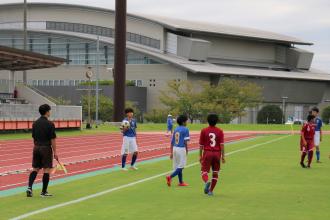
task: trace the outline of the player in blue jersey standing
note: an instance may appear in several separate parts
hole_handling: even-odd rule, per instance
[[[130,122],[128,127],[124,127],[122,128],[123,138],[123,142],[121,151],[122,159],[122,169],[123,171],[127,171],[126,164],[126,160],[129,153],[132,153],[131,167],[129,167],[133,170],[138,170],[138,169],[135,165],[137,159],[138,153],[138,147],[137,143],[136,134],[137,123],[135,119],[133,118],[134,114],[134,110],[131,108],[130,108],[125,109],[126,118],[122,122],[126,121]]]
[[[315,116],[315,129],[314,144],[316,148],[316,155],[317,163],[320,163],[320,143],[322,140],[322,127],[323,123],[320,117],[319,116],[319,109],[317,107],[313,107],[315,108],[312,108],[312,115]]]
[[[169,131],[172,136],[173,132],[173,119],[171,114],[169,114],[167,118],[167,130],[166,134],[168,137],[169,133]]]
[[[189,131],[187,127],[186,127],[188,119],[186,115],[181,115],[177,118],[177,122],[179,126],[175,129],[172,137],[171,146],[171,153],[170,157],[173,161],[173,167],[174,171],[171,175],[166,177],[168,187],[169,186],[171,186],[171,181],[174,177],[178,176],[179,180],[179,186],[188,186],[188,184],[183,181],[183,172],[182,172],[186,164],[187,157],[188,151],[188,142],[190,139]]]

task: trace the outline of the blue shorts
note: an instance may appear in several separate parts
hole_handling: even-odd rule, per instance
[[[172,131],[173,130],[173,126],[168,126],[167,129],[168,131]]]

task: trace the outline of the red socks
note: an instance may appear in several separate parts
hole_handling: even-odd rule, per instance
[[[213,190],[215,187],[217,183],[218,179],[218,172],[220,171],[213,171],[212,179],[210,189],[211,192],[213,192]]]

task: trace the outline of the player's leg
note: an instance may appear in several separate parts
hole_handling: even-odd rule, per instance
[[[205,183],[204,188],[204,192],[206,195],[209,191],[210,184],[208,174],[210,170],[211,164],[210,155],[209,157],[210,153],[209,151],[204,151],[203,154],[201,166],[201,174],[203,182]]]
[[[48,186],[50,178],[50,169],[52,168],[53,164],[53,157],[52,148],[48,147],[41,147],[42,160],[43,174],[42,183],[43,183],[42,187],[42,191],[40,195],[43,197],[48,197],[52,196],[52,195],[48,193]]]
[[[212,179],[211,184],[208,195],[213,195],[213,191],[216,185],[217,185],[219,173],[220,171],[220,153],[218,152],[213,152],[212,163]]]
[[[180,169],[178,175],[179,182],[179,186],[188,186],[188,184],[183,181],[183,170],[186,165],[187,158],[186,149],[184,148],[180,148],[179,151],[179,156],[180,154],[179,160],[179,164],[178,168]]]
[[[128,137],[123,137],[123,142],[121,152],[122,158],[121,163],[122,161],[122,170],[127,171],[126,167],[125,169],[126,163],[126,162],[129,150],[129,142]]]
[[[314,148],[314,143],[312,142],[308,142],[307,146],[308,152],[307,151],[308,155],[308,162],[307,167],[310,168],[312,162],[313,156],[314,150],[313,152]]]
[[[306,147],[306,145],[305,147],[301,141],[300,149],[301,153],[301,157],[300,164],[302,168],[306,168],[305,164],[304,163],[305,158],[307,154]]]
[[[33,154],[32,165],[33,169],[30,174],[29,176],[28,183],[28,190],[27,188],[26,193],[27,197],[31,197],[33,196],[33,192],[32,190],[34,182],[40,169],[41,165],[41,157],[39,151],[39,147],[35,146],[33,150]]]
[[[129,145],[130,152],[133,152],[131,164],[131,169],[135,170],[139,170],[138,169],[135,165],[136,161],[137,161],[138,153],[138,148],[136,140],[136,138],[132,138],[130,141],[130,147]]]
[[[316,130],[314,138],[314,142],[316,149],[316,157],[318,164],[320,161],[320,146],[319,148],[320,142],[320,133],[321,132],[317,131]]]

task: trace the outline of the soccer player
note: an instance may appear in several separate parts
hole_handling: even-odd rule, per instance
[[[188,119],[186,115],[181,115],[177,118],[177,122],[179,126],[174,130],[174,133],[172,137],[171,146],[171,152],[170,157],[173,161],[173,167],[174,171],[171,175],[166,177],[167,183],[167,184],[170,188],[171,184],[171,180],[176,176],[178,176],[179,181],[179,185],[177,186],[188,186],[188,184],[183,181],[183,170],[186,164],[187,157],[188,151],[188,142],[190,139],[189,131],[187,127],[186,128]]]
[[[312,162],[314,145],[314,137],[315,133],[314,120],[315,116],[311,115],[308,115],[307,120],[306,124],[305,122],[304,124],[301,131],[301,138],[300,145],[301,153],[301,157],[300,166],[301,164],[302,168],[306,168],[304,161],[307,154],[308,154],[308,163],[307,168],[310,168],[311,162]]]
[[[173,132],[173,119],[171,114],[169,114],[167,118],[167,130],[166,134],[168,137],[169,133],[169,131],[172,136]]]
[[[42,197],[48,197],[53,196],[47,192],[50,176],[49,172],[53,165],[53,157],[58,160],[56,149],[56,138],[55,127],[53,123],[49,121],[51,107],[46,104],[39,106],[39,112],[41,116],[38,120],[33,123],[32,132],[32,136],[34,140],[34,144],[32,164],[33,169],[29,176],[28,187],[26,191],[27,197],[32,197],[33,195],[32,187],[35,180],[40,169],[43,169],[43,173],[42,183],[43,181],[42,191],[40,195]]]
[[[127,120],[130,124],[131,125],[127,128],[122,128],[123,138],[123,142],[121,151],[122,157],[122,168],[123,172],[129,170],[125,167],[126,165],[126,160],[129,153],[133,153],[131,162],[131,166],[130,169],[134,170],[138,170],[138,169],[135,165],[137,159],[138,153],[138,148],[136,136],[137,123],[135,119],[133,118],[134,114],[134,110],[131,108],[126,108],[125,111],[126,117],[123,121]]]
[[[322,140],[322,131],[321,129],[323,124],[321,119],[319,117],[319,109],[317,107],[313,107],[315,108],[312,108],[312,115],[315,116],[315,129],[314,144],[316,148],[316,153],[317,163],[320,163],[320,143]]]
[[[215,125],[219,122],[218,114],[209,114],[207,118],[208,123],[209,127],[203,129],[200,134],[200,156],[201,170],[202,180],[204,181],[205,185],[204,189],[204,193],[213,196],[213,191],[217,183],[220,169],[220,159],[225,164],[224,145],[224,134],[222,130]],[[210,168],[212,168],[212,179],[209,183],[208,176],[209,171],[210,173]]]

